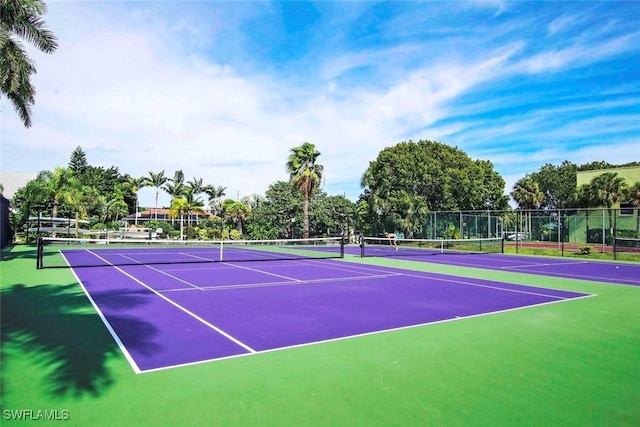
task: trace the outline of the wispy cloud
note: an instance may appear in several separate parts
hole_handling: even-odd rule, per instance
[[[362,174],[381,149],[408,139],[434,139],[460,147],[475,158],[489,158],[508,183],[547,162],[608,160],[613,163],[629,161],[629,152],[640,152],[639,97],[639,32],[627,23],[629,16],[639,16],[640,7],[626,2],[618,9],[595,5],[496,2],[416,3],[326,3],[296,5],[273,3],[195,3],[149,2],[125,3],[51,3],[47,20],[60,39],[60,49],[53,55],[32,54],[38,65],[35,125],[26,131],[3,99],[2,170],[28,173],[66,164],[74,147],[83,146],[92,165],[119,166],[121,172],[139,176],[163,169],[170,176],[179,168],[189,177],[202,177],[206,182],[227,187],[230,196],[264,192],[270,183],[288,178],[284,166],[289,149],[307,140],[316,144],[325,167],[326,189],[356,199]],[[602,141],[629,149],[626,154],[603,147]],[[312,19],[299,14],[313,8]]]

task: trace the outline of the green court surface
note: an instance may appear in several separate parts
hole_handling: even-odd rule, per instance
[[[640,287],[581,281],[491,271],[456,268],[392,259],[363,259],[347,257],[348,261],[407,268],[592,293],[598,296],[361,337],[136,375],[78,284],[70,269],[35,270],[35,250],[27,246],[4,249],[1,265],[2,365],[2,426],[51,425],[86,426],[542,426],[637,426],[640,422]]]

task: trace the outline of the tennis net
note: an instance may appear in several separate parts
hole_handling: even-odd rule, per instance
[[[341,237],[304,239],[270,240],[175,241],[171,240],[97,239],[48,238],[38,238],[37,268],[110,266],[224,262],[287,260],[325,258],[344,258],[344,243]]]
[[[422,256],[442,254],[473,254],[496,253],[504,253],[504,249],[503,238],[457,239],[394,239],[371,237],[363,237],[360,242],[361,250],[361,256],[365,257]],[[397,245],[394,245],[394,240]]]
[[[629,238],[615,237],[613,245],[614,259],[618,259],[618,255],[622,253],[629,253],[634,254],[640,256],[640,239],[634,238]]]

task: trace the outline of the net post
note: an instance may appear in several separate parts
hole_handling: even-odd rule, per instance
[[[344,258],[345,252],[345,239],[344,235],[343,235],[340,241],[340,258]]]
[[[613,237],[613,249],[612,247],[613,255],[613,259],[616,260],[617,260],[617,241],[616,237]]]
[[[36,265],[36,269],[42,269],[43,267],[43,246],[42,237],[38,237],[37,240],[37,248]]]
[[[504,234],[503,232],[503,236],[501,240],[501,253],[504,254],[504,250],[505,242]]]
[[[223,260],[223,250],[224,242],[222,239],[220,242],[220,256],[219,261],[222,262]]]

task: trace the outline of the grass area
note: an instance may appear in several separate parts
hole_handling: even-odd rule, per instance
[[[82,292],[70,269],[36,270],[34,248],[23,246],[4,251],[0,278],[2,318],[2,426],[44,425],[42,420],[18,421],[6,417],[18,410],[54,411],[69,418],[63,425],[245,426],[322,425],[376,426],[403,425],[494,426],[498,425],[635,426],[640,418],[640,287],[579,281],[387,259],[347,257],[346,261],[406,268],[594,293],[595,297],[298,348],[137,375],[133,371]]]
[[[588,260],[595,260],[614,261],[614,254],[610,249],[603,252],[601,245],[597,245],[589,244],[568,246],[563,250],[557,246],[553,247],[548,247],[544,245],[537,246],[534,244],[523,245],[505,244],[504,249],[504,253],[509,254],[514,254],[531,255],[576,258]],[[622,252],[616,254],[616,260],[621,261],[640,262],[640,252]]]

